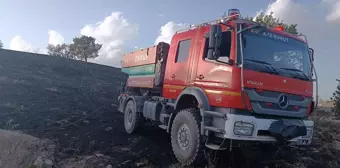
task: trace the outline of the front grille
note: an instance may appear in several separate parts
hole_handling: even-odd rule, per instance
[[[262,108],[270,109],[281,110],[295,111],[299,111],[301,109],[305,109],[305,107],[298,106],[298,108],[294,108],[294,106],[290,105],[288,105],[285,109],[281,109],[278,105],[277,103],[272,103],[269,107],[266,103],[262,102],[259,102],[259,104],[260,104]]]
[[[266,97],[277,98],[283,93],[280,92],[268,91],[264,90],[260,91],[254,90],[258,95]],[[290,94],[286,94],[286,96],[287,96],[289,100],[299,101],[303,101],[304,99],[304,97],[302,96]]]
[[[292,117],[303,117],[307,116],[307,111],[308,107],[312,100],[311,98],[304,98],[303,96],[291,94],[288,94],[280,92],[268,91],[264,90],[258,91],[260,90],[246,88],[245,91],[246,92],[252,106],[254,112],[260,114],[265,114],[281,116]],[[279,98],[283,93],[286,97],[287,102],[287,107],[283,108],[279,107]]]

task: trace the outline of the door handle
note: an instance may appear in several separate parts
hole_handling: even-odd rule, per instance
[[[172,74],[171,78],[175,78],[175,74]]]
[[[205,77],[201,74],[197,76],[197,78],[202,79]]]

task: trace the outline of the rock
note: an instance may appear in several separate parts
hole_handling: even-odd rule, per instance
[[[0,167],[3,168],[29,167],[42,168],[52,168],[54,164],[54,150],[55,146],[52,141],[40,139],[27,135],[16,132],[0,130]]]
[[[44,163],[45,163],[46,166],[51,166],[52,168],[53,164],[53,161],[49,159],[45,159]]]
[[[105,128],[105,131],[111,131],[112,129],[112,127],[109,127]]]
[[[104,168],[112,168],[112,165],[108,165]]]
[[[98,153],[94,155],[98,157],[103,157],[105,155]]]
[[[53,166],[53,161],[49,159],[45,158],[41,156],[38,156],[36,160],[34,161],[33,165],[37,168],[52,168]]]
[[[41,167],[44,165],[43,160],[41,156],[40,156],[34,161],[33,165],[40,168]]]
[[[84,124],[88,124],[91,123],[87,120],[84,120],[83,122]]]
[[[145,163],[141,162],[140,163],[136,163],[137,168],[138,167],[145,166]]]

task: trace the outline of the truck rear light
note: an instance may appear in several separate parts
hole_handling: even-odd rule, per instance
[[[256,91],[260,93],[264,91],[261,89],[256,89]]]

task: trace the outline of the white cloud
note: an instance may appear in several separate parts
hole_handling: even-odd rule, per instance
[[[332,8],[332,9],[331,13],[327,16],[327,20],[330,21],[335,21],[340,20],[340,0],[336,1],[338,2],[333,2],[334,4]]]
[[[324,0],[317,2],[306,2],[291,0],[276,0],[275,2],[269,5],[265,11],[266,15],[273,11],[273,15],[278,18],[289,24],[298,24],[297,30],[307,36],[310,47],[314,48],[315,52],[315,64],[318,73],[320,86],[320,95],[324,98],[329,98],[336,87],[336,83],[335,79],[340,77],[338,72],[333,68],[338,66],[340,59],[338,56],[340,52],[340,48],[338,47],[340,34],[340,23],[335,21],[340,21],[340,6],[339,4],[340,0]]]
[[[31,44],[24,40],[21,36],[17,35],[18,36],[13,37],[10,42],[10,49],[13,50],[22,51],[29,52],[33,52],[34,49],[33,49]]]
[[[176,24],[175,22],[171,21],[167,23],[160,28],[160,33],[158,37],[156,39],[155,44],[158,44],[160,42],[165,42],[170,43],[171,41],[172,36],[176,33],[176,31],[183,29],[188,28],[190,25],[186,23],[182,23]]]
[[[134,39],[137,36],[138,28],[136,24],[129,23],[129,21],[123,17],[121,12],[114,12],[109,16],[104,19],[104,20],[94,24],[90,24],[81,29],[81,34],[89,36],[96,38],[96,42],[103,45],[99,52],[99,56],[93,60],[89,60],[92,62],[113,66],[120,67],[120,63],[124,52],[124,46],[128,40]]]
[[[19,51],[35,53],[43,54],[47,54],[47,51],[45,49],[41,49],[33,47],[30,42],[25,41],[19,34],[11,39],[9,49]]]
[[[56,31],[54,30],[49,30],[48,33],[48,43],[51,44],[56,45],[64,43],[64,39],[62,35]]]

